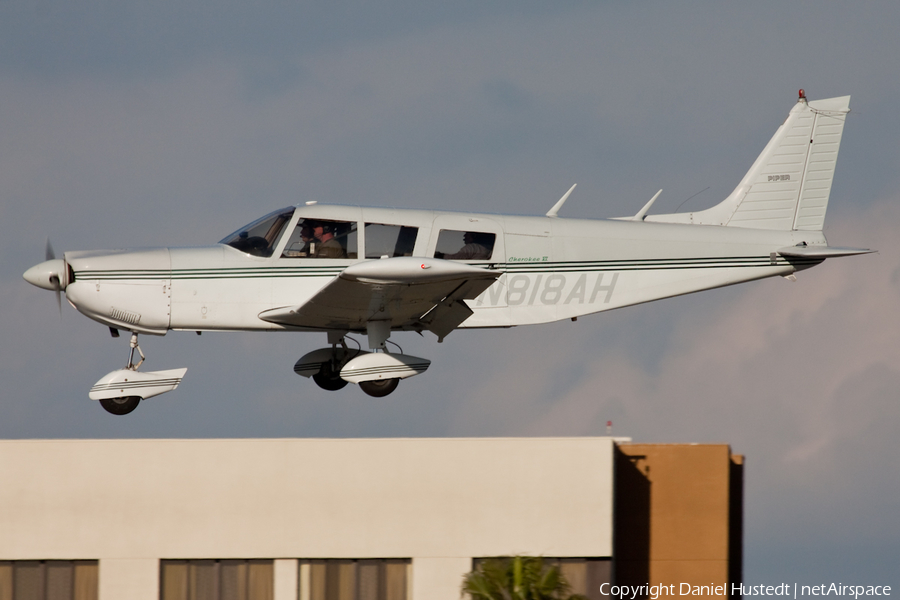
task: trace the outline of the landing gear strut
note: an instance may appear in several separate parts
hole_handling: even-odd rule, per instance
[[[130,341],[130,348],[131,348],[128,362],[125,369],[136,371],[145,360],[145,356],[140,348],[138,344],[138,334],[133,332]],[[135,349],[137,350],[140,356],[140,361],[136,364],[133,363]]]

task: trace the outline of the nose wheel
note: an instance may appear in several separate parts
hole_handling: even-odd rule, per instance
[[[102,407],[108,412],[115,415],[125,415],[130,413],[137,408],[140,402],[141,398],[137,396],[130,396],[126,397],[119,397],[99,400]]]

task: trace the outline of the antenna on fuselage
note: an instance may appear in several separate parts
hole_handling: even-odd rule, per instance
[[[558,212],[571,194],[577,185],[578,184],[574,184],[562,197],[546,214],[545,216],[552,218],[557,218]]]
[[[653,204],[660,195],[663,190],[661,188],[650,200],[631,220],[636,221],[643,221],[647,213]]]

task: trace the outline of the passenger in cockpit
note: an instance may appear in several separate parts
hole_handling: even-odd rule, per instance
[[[463,239],[465,245],[457,252],[435,257],[452,260],[485,260],[490,259],[494,238],[494,234],[475,232],[465,232]]]

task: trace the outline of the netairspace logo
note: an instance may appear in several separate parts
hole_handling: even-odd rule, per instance
[[[604,583],[600,587],[600,594],[623,600],[635,600],[642,598],[657,600],[662,597],[680,596],[776,596],[796,599],[801,597],[822,596],[835,596],[852,597],[856,600],[866,596],[891,596],[891,586],[875,585],[846,585],[839,583],[812,585],[804,585],[785,583],[774,585],[717,584],[695,585],[689,583],[628,586]]]

